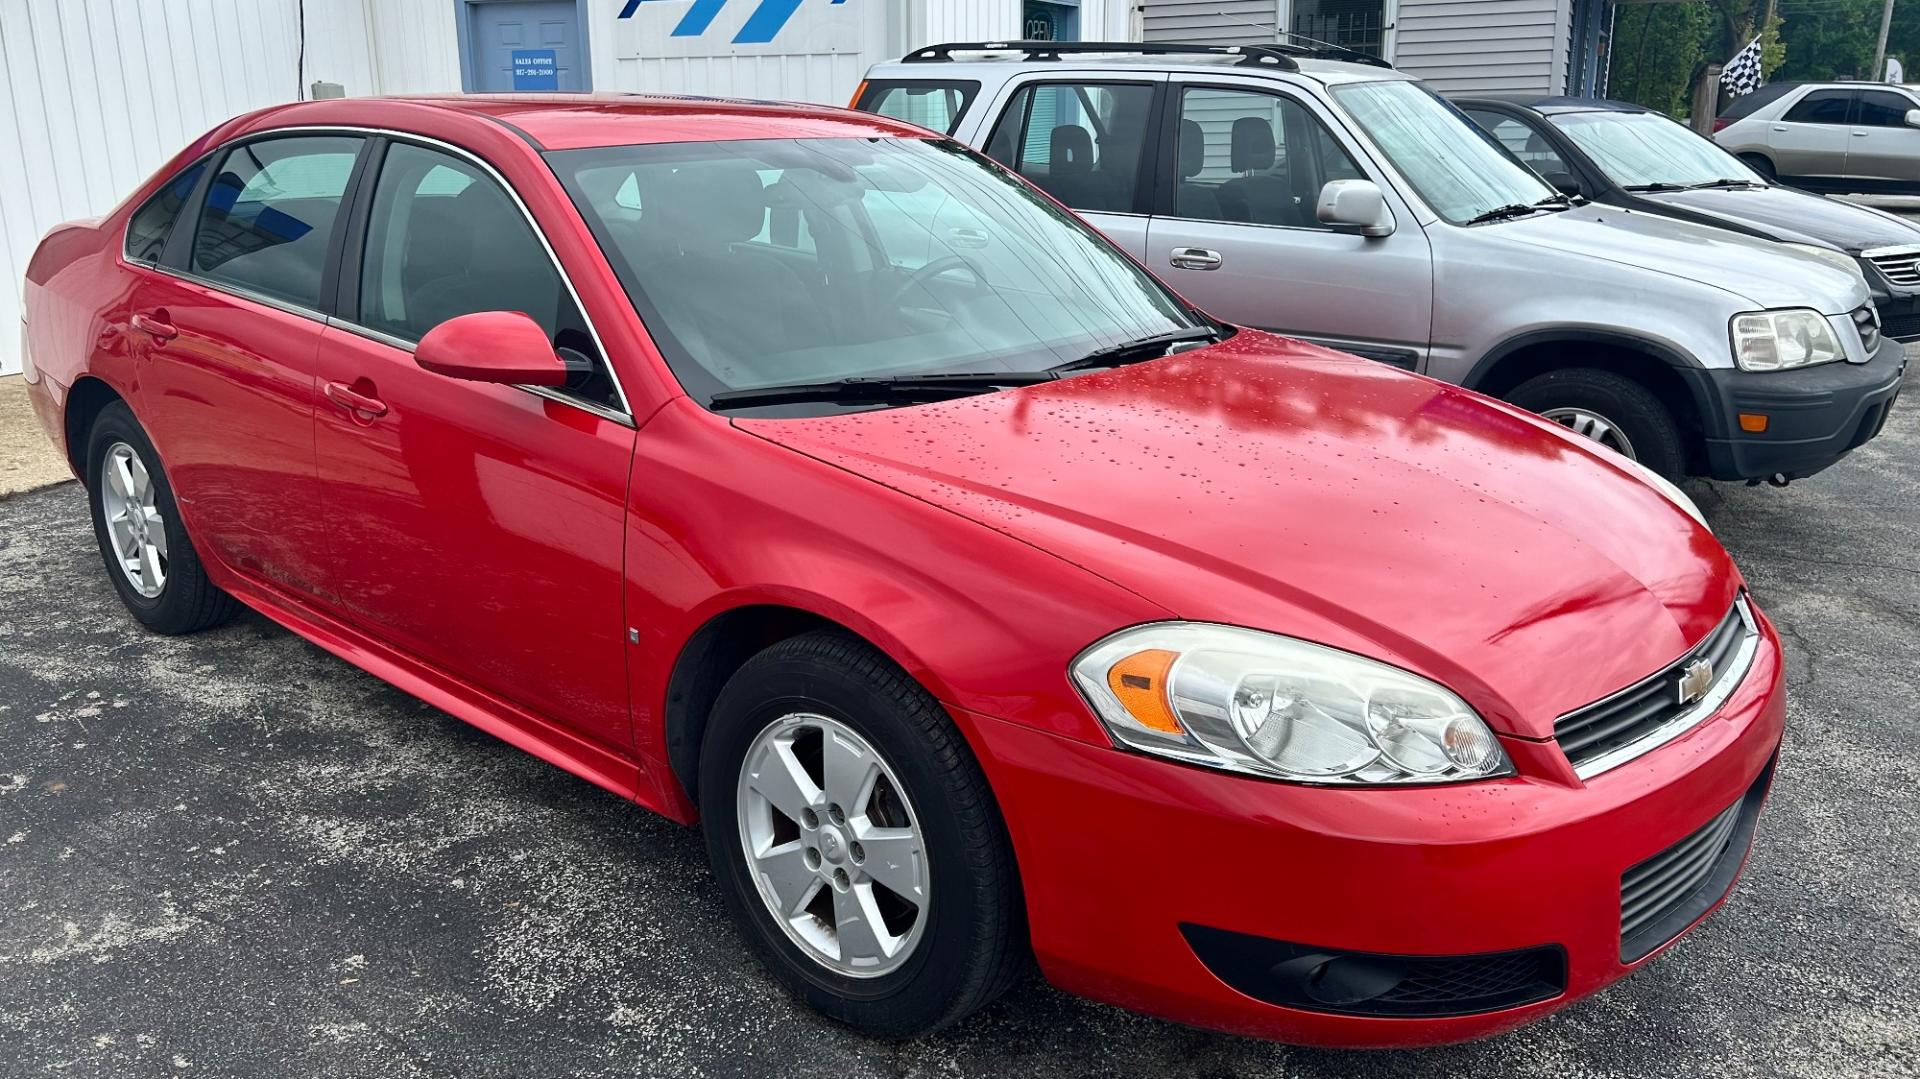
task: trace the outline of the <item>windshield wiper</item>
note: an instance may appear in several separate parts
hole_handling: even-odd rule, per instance
[[[1528,204],[1517,203],[1493,208],[1467,220],[1465,225],[1473,225],[1529,215],[1550,208],[1563,208],[1549,200],[1542,200],[1546,205],[1540,203]]]
[[[1755,181],[1732,178],[1721,178],[1703,182],[1686,185],[1686,189],[1690,190],[1709,189],[1731,189],[1763,186]]]
[[[1162,356],[1174,346],[1182,343],[1203,341],[1212,342],[1221,339],[1220,331],[1211,327],[1199,327],[1153,335],[1097,349],[1080,358],[1049,368],[1051,372],[1058,373],[1112,366]]]
[[[1690,186],[1668,182],[1653,182],[1643,184],[1623,185],[1622,190],[1637,193],[1687,190]]]
[[[869,377],[853,377],[825,382],[792,384],[724,391],[711,396],[709,406],[717,410],[757,406],[824,401],[853,404],[876,404],[930,401],[967,396],[996,389],[1041,384],[1060,377],[1052,371],[1031,372],[961,372]]]

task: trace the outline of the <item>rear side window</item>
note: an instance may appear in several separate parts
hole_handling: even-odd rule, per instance
[[[1844,124],[1848,122],[1848,112],[1854,92],[1842,90],[1822,90],[1812,92],[1791,107],[1782,119],[1786,122],[1821,124]]]
[[[212,178],[194,237],[190,268],[197,276],[309,308],[318,308],[330,238],[362,140],[353,136],[286,137],[247,143],[230,150]]]
[[[205,162],[201,161],[181,172],[146,201],[131,217],[126,235],[125,254],[130,261],[152,264],[160,259],[177,218],[205,170]]]
[[[1861,91],[1853,123],[1864,126],[1897,127],[1906,127],[1905,118],[1907,111],[1916,107],[1914,102],[1902,95],[1889,91]]]
[[[866,84],[855,106],[859,109],[911,123],[950,135],[955,131],[961,118],[979,90],[979,82],[871,82]]]
[[[1070,207],[1085,211],[1134,212],[1154,100],[1154,89],[1144,84],[1029,84],[1014,95],[987,144],[988,154],[1032,181]]]

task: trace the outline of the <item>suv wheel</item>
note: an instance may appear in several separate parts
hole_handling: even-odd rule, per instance
[[[1648,467],[1671,480],[1682,479],[1685,467],[1685,451],[1678,425],[1668,408],[1642,384],[1610,371],[1588,368],[1572,368],[1549,372],[1522,383],[1504,396],[1509,402],[1539,414]]]
[[[985,777],[942,705],[872,647],[834,632],[814,632],[780,642],[748,661],[727,683],[714,707],[700,762],[698,797],[709,856],[734,920],[765,964],[815,1009],[870,1034],[906,1038],[939,1029],[981,1008],[1010,987],[1025,968],[1024,916],[1009,839]]]

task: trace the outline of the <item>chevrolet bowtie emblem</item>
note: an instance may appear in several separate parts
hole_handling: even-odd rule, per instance
[[[1683,705],[1692,704],[1703,698],[1711,687],[1714,680],[1714,668],[1711,660],[1703,657],[1691,661],[1685,665],[1677,682],[1677,690],[1678,702]]]

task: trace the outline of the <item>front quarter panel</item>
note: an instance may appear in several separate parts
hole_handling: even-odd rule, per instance
[[[877,646],[944,703],[1099,745],[1110,744],[1068,681],[1068,662],[1084,648],[1117,628],[1170,616],[1164,609],[1058,558],[953,513],[745,432],[682,397],[664,408],[640,431],[632,480],[626,575],[628,621],[637,633],[629,658],[636,751],[659,787],[657,804],[676,819],[692,819],[693,809],[668,766],[666,716],[667,684],[686,644],[703,625],[728,610],[764,604],[799,609],[838,624]]]

